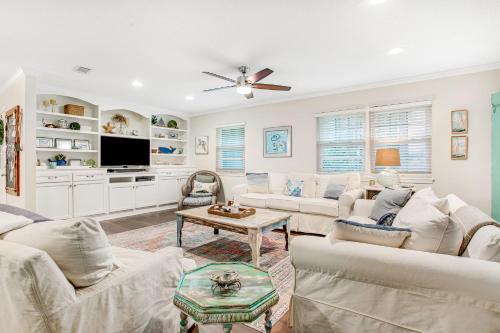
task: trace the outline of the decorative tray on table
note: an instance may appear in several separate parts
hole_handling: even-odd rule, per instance
[[[234,213],[228,212],[223,209],[224,205],[220,204],[215,204],[217,205],[210,206],[208,209],[208,213],[210,214],[222,216],[226,217],[239,219],[250,216],[255,214],[256,212],[255,208],[239,208],[239,213]]]

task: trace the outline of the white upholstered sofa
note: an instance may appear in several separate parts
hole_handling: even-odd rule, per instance
[[[291,242],[291,258],[295,271],[295,289],[293,294],[290,318],[294,333],[322,332],[327,333],[422,332],[459,333],[474,332],[489,333],[500,332],[500,263],[463,257],[425,252],[346,241],[337,241],[329,237],[299,236]],[[357,200],[353,213],[360,222],[370,214],[374,200]],[[449,198],[451,212],[466,204],[452,194]]]
[[[350,215],[355,201],[363,196],[363,191],[360,187],[360,175],[356,173],[349,173],[330,175],[304,174],[292,173],[290,174],[272,172],[268,174],[268,185],[267,190],[256,192],[248,191],[248,184],[239,184],[232,188],[233,200],[244,206],[286,211],[291,213],[291,230],[301,232],[327,235],[331,231],[334,220],[339,217],[346,217]],[[284,194],[285,187],[288,177],[304,179],[303,197],[288,196]],[[335,182],[346,186],[346,190],[337,200],[322,198],[329,182]]]
[[[47,253],[21,244],[0,240],[0,332],[31,332],[35,333],[62,332],[82,333],[93,332],[178,332],[179,313],[172,303],[174,293],[183,270],[193,268],[194,263],[183,258],[182,250],[177,248],[167,248],[153,253],[113,247],[112,251],[120,264],[119,268],[114,270],[100,282],[89,287],[76,288],[68,281],[55,263]]]

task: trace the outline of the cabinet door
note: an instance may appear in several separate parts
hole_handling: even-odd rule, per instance
[[[37,184],[36,191],[36,210],[38,214],[53,219],[64,219],[72,217],[72,196],[71,183],[64,182],[66,183],[57,183]]]
[[[139,184],[135,186],[135,208],[141,208],[145,207],[156,206],[157,204],[156,192],[157,186],[156,188],[156,183],[149,183],[145,184]]]
[[[167,204],[176,203],[178,199],[177,192],[177,178],[160,178],[158,182],[158,204],[162,205],[163,204]]]
[[[109,186],[109,208],[110,212],[115,212],[117,211],[134,209],[134,202],[135,198],[134,191],[134,186],[131,184],[114,184]]]
[[[179,201],[182,196],[182,186],[187,183],[186,182],[188,178],[186,175],[186,177],[182,177],[178,178],[177,187],[177,198]]]
[[[105,213],[105,200],[104,196],[105,190],[105,182],[82,182],[80,183],[75,183],[73,187],[73,213],[75,217],[85,216],[92,215],[101,214]]]

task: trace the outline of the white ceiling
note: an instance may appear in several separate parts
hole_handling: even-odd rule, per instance
[[[249,1],[227,0],[148,0],[89,0],[85,1],[55,0],[0,0],[0,83],[19,67],[31,68],[47,77],[59,77],[78,88],[93,93],[193,114],[257,104],[298,97],[339,88],[491,63],[500,62],[500,0],[388,0],[383,4],[371,5],[368,0],[255,0]],[[202,70],[236,78],[238,65],[249,65],[252,73],[268,66],[276,72],[261,82],[293,86],[290,92],[256,91],[254,100],[247,100],[232,90],[204,93],[200,90],[225,85],[224,81],[204,75]],[[76,64],[91,67],[94,71],[85,76],[71,71]],[[406,51],[396,56],[387,56],[387,50],[400,46]],[[137,78],[145,84],[142,88],[133,88],[130,83]],[[185,101],[185,95],[194,95],[195,101]]]

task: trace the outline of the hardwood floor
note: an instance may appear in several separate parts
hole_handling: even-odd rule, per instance
[[[175,210],[162,211],[127,217],[108,220],[101,222],[101,226],[108,235],[127,231],[154,225],[165,222],[175,220]],[[291,330],[288,326],[288,312],[279,322],[275,323],[272,332],[275,333],[291,333]],[[204,326],[194,328],[191,332],[198,333],[223,333],[222,325],[202,325]],[[235,324],[232,329],[232,333],[255,333],[259,332],[242,324]]]

